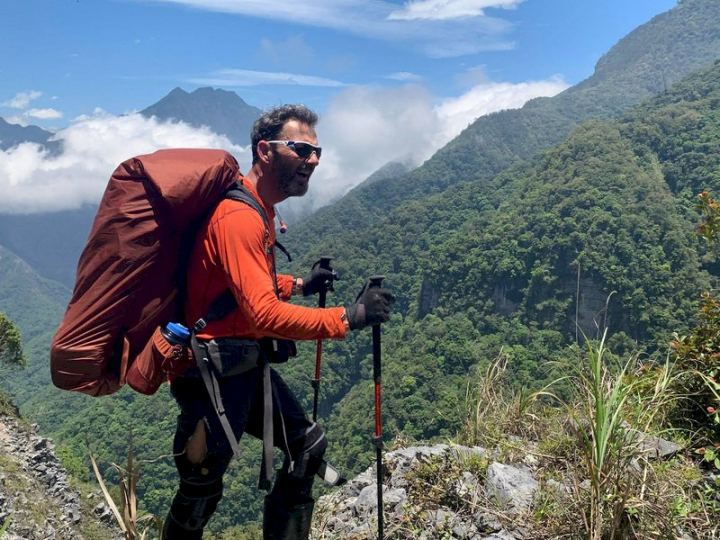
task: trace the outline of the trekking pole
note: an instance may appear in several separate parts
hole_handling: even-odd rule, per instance
[[[317,340],[316,354],[315,377],[312,384],[314,390],[313,407],[313,422],[317,421],[319,394],[320,376],[322,353],[322,339]],[[327,291],[334,291],[333,284],[332,278],[327,289],[323,288],[319,294],[319,308],[326,308],[326,299]],[[321,257],[320,262],[320,268],[326,269],[332,271],[330,265],[331,257]]]
[[[383,486],[382,481],[383,477],[382,454],[383,445],[382,438],[381,395],[381,325],[377,324],[372,327],[373,345],[373,365],[375,400],[375,436],[371,439],[376,449],[377,479],[378,517],[378,538],[382,540],[384,536],[383,511]],[[370,283],[369,288],[380,288],[385,277],[377,275],[369,277]]]

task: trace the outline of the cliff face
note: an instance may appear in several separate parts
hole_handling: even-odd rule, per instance
[[[101,516],[107,513],[99,494],[93,493],[83,498],[70,484],[67,473],[55,455],[53,442],[37,434],[34,426],[25,426],[18,418],[0,412],[0,526],[9,519],[9,526],[3,540],[90,540],[94,538],[119,538],[118,533],[101,522]]]

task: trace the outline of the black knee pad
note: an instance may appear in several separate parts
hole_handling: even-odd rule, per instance
[[[199,464],[191,463],[184,454],[176,456],[175,461],[180,477],[180,485],[172,503],[168,518],[170,530],[175,530],[185,532],[201,532],[215,511],[223,493],[223,485],[222,478],[230,460],[210,454]],[[177,536],[183,538],[182,534],[178,531]]]
[[[312,478],[317,472],[323,461],[323,457],[328,445],[326,437],[323,431],[318,424],[314,423],[301,436],[289,441],[291,455],[288,457],[292,464],[291,469],[287,470],[291,475],[297,478]]]
[[[179,488],[173,500],[168,517],[168,527],[169,531],[196,532],[201,532],[215,511],[219,502],[222,498],[223,490],[222,478],[218,478],[205,482],[200,482],[181,480]],[[176,532],[177,536],[182,537],[180,532]],[[172,534],[167,536],[172,539]]]

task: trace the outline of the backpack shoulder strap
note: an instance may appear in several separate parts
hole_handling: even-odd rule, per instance
[[[224,198],[238,201],[246,204],[255,210],[256,210],[263,220],[266,231],[269,235],[269,221],[266,213],[263,207],[250,191],[243,185],[242,180],[238,180],[234,186],[232,187],[225,193]]]

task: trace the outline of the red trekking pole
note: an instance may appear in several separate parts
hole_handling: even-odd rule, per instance
[[[383,509],[383,486],[382,482],[383,478],[382,453],[383,446],[382,437],[381,394],[381,324],[372,326],[373,344],[373,364],[374,380],[375,402],[375,436],[371,439],[376,449],[377,477],[378,519],[378,538],[382,540],[384,536]],[[371,276],[369,288],[377,288],[381,287],[384,276]]]
[[[313,407],[313,422],[317,422],[320,378],[322,351],[322,339],[317,340],[316,354],[315,377],[312,384],[314,390]],[[327,288],[323,288],[319,294],[319,308],[326,308],[326,299],[327,291],[334,291],[333,284],[333,280],[330,280]],[[320,268],[326,269],[332,271],[330,265],[331,257],[321,257],[320,262]]]

